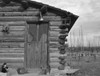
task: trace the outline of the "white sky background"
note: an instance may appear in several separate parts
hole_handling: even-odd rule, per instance
[[[74,37],[74,38],[78,38],[79,36],[79,29],[82,29],[83,33],[84,38],[85,36],[84,43],[86,46],[87,44],[87,40],[89,43],[89,41],[95,45],[99,42],[98,41],[100,42],[100,0],[33,0],[36,1],[41,2],[46,4],[50,4],[49,5],[57,7],[63,9],[67,11],[69,11],[79,16],[79,18],[74,25],[70,32],[71,32],[71,37],[69,33],[68,40],[69,38],[69,44],[70,42],[70,37],[73,38],[74,35]],[[77,43],[75,41],[75,39],[72,39],[73,40],[74,40],[75,43],[73,44]],[[74,34],[73,36],[73,31],[74,33]]]

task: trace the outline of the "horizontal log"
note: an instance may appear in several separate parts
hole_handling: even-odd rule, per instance
[[[58,52],[60,50],[57,48],[53,48],[49,47],[49,52],[51,53]]]
[[[11,31],[7,34],[3,32],[0,32],[0,36],[24,36],[25,35],[25,31]]]
[[[59,38],[57,37],[49,37],[49,41],[54,41],[55,42],[59,40]]]
[[[50,65],[51,68],[57,68],[62,64],[60,64],[57,62],[51,62]]]
[[[18,69],[17,68],[25,66],[24,65],[24,63],[7,63],[7,64],[9,68],[13,68],[16,69],[14,68]],[[0,65],[1,67],[3,63],[0,63]]]
[[[0,17],[0,21],[38,21],[38,17],[32,16],[34,17],[30,16],[22,16],[24,17],[19,16],[15,16],[13,17]]]
[[[60,60],[61,59],[55,58],[50,58],[50,62],[59,62]]]
[[[0,58],[4,58],[2,57],[9,58],[24,58],[24,53],[0,53]]]
[[[0,20],[1,21],[32,21],[30,22],[34,21],[38,21],[38,18],[40,17],[36,16],[4,16],[2,17],[1,15]],[[56,20],[60,19],[59,18],[52,16],[43,16],[44,20],[45,21],[52,20],[52,21]]]
[[[25,43],[24,45],[24,43],[17,42],[19,43],[15,42],[11,43],[13,42],[3,42],[1,43],[0,44],[0,48],[24,48]]]
[[[53,46],[51,45],[56,46],[58,46],[59,45],[58,41],[53,42],[55,41],[49,41],[49,46]]]
[[[19,11],[20,7],[21,6],[6,6],[4,7],[0,7],[0,12],[8,12],[9,11],[10,12]]]
[[[56,16],[56,14],[54,13],[48,12],[44,15]]]
[[[11,26],[9,27],[10,31],[15,30],[17,31],[18,29],[18,31],[25,30],[25,26]]]
[[[30,7],[25,10],[26,11],[39,11],[39,9],[31,7]]]
[[[24,58],[23,57],[21,58],[9,58],[4,57],[0,58],[0,63],[5,63],[3,62],[10,63],[20,63],[24,62]]]
[[[39,14],[39,11],[26,11],[22,12],[0,12],[0,16],[34,16]]]
[[[49,22],[51,26],[52,25],[56,25],[57,26],[62,25],[62,21],[60,20],[56,21],[51,21]]]
[[[60,31],[61,29],[60,30],[58,26],[50,26],[50,30],[53,31]]]
[[[44,19],[52,20],[57,21],[55,20],[61,20],[61,17],[59,16],[43,16]],[[52,22],[54,21],[50,21]]]
[[[49,35],[52,37],[57,37],[61,35],[66,36],[68,36],[68,32],[64,33],[65,34],[58,32],[60,31],[49,31]]]
[[[13,22],[15,21],[9,21],[11,22],[7,21],[5,22],[1,21],[0,24],[0,26],[3,26],[7,24],[11,27],[12,26],[21,26],[19,27],[27,25],[25,21],[17,21]]]
[[[54,53],[50,53],[50,58],[58,57],[63,56],[68,56],[65,54],[61,54],[58,52],[52,52]]]
[[[57,48],[61,45],[49,45],[49,48]]]
[[[61,29],[60,32],[61,33],[63,34],[68,33],[68,28],[64,29]]]
[[[60,35],[61,34],[57,31],[49,31],[49,35],[52,37],[56,37]]]
[[[34,16],[39,14],[39,10],[35,10],[35,9],[32,11],[30,11],[30,9],[25,10],[27,11],[22,12],[18,11],[20,12],[17,11],[11,12],[12,11],[8,12],[0,12],[0,16]],[[44,16],[56,16],[56,14],[47,12]],[[61,19],[59,16],[59,21]]]
[[[0,48],[0,53],[24,53],[24,48]]]
[[[9,42],[24,42],[25,40],[25,38],[24,37],[20,37],[8,36],[1,36],[0,38],[0,42],[8,41]]]

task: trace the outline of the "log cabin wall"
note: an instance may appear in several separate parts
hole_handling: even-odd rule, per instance
[[[22,4],[20,3],[12,2],[12,0],[9,4],[0,7],[0,66],[3,62],[7,62],[9,66],[14,67],[27,66],[27,64],[26,64],[28,60],[27,59],[27,52],[28,54],[27,45],[28,28],[27,30],[28,26],[34,25],[34,22],[38,22],[39,20],[39,18],[40,8],[36,8],[37,4],[35,7],[31,7],[32,5],[30,1],[31,6],[28,6],[28,8],[23,10]],[[64,16],[64,18],[59,14],[55,14],[57,13],[47,11],[43,16],[43,22],[48,22],[49,29],[48,30],[48,36],[47,49],[47,65],[50,65],[51,68],[62,69],[64,69],[65,65],[65,59],[64,61],[66,54],[65,50],[65,46],[66,36],[67,36],[69,31],[70,21],[71,21],[69,17],[65,18]],[[9,27],[9,33],[5,35],[4,36],[4,32],[2,32],[2,28],[5,26]],[[74,23],[76,19],[72,22]],[[1,5],[2,3],[2,2],[0,3]],[[50,9],[52,10],[51,7]],[[43,7],[43,4],[42,5]]]
[[[21,7],[22,6],[18,3],[19,4],[15,4],[13,1],[12,3],[6,6],[2,7],[0,7],[0,29],[1,33],[0,36],[1,34],[0,41],[1,41],[0,44],[1,44],[0,47],[0,56],[1,56],[0,60],[0,64],[1,66],[3,62],[7,62],[9,66],[13,67],[17,67],[24,66],[25,60],[26,60],[25,58],[27,57],[24,57],[25,53],[25,49],[27,51],[26,49],[28,49],[24,46],[26,46],[25,44],[26,40],[25,42],[25,36],[27,35],[20,36],[24,33],[25,35],[26,31],[25,29],[27,26],[27,22],[33,22],[38,21],[38,16],[37,16],[39,12],[39,9],[34,8],[30,7],[26,10],[23,12],[20,11]],[[59,20],[61,25],[61,17],[49,12],[48,12],[43,16],[44,20],[50,21],[51,22],[47,24],[51,24],[50,25],[49,37],[48,38],[50,39],[50,49],[52,49],[51,46],[52,48],[51,44],[53,41],[52,42],[51,37],[55,36],[54,37],[54,38],[57,37],[58,37],[59,29],[58,30]],[[8,25],[9,27],[9,34],[5,35],[3,34],[2,30],[3,26],[5,26]],[[50,53],[52,53],[50,52],[54,50],[49,50],[51,51],[48,50]],[[11,33],[12,31],[13,35]],[[56,52],[55,49],[54,52]],[[52,63],[52,61],[49,62]],[[54,42],[55,44],[55,39]],[[30,25],[32,25],[31,23]],[[56,34],[57,32],[57,36]],[[19,38],[16,38],[17,37]],[[51,60],[51,57],[50,58]]]

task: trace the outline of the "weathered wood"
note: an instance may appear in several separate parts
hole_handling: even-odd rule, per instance
[[[24,42],[25,40],[23,36],[21,37],[8,36],[1,36],[0,38],[0,42],[8,41],[9,42]]]
[[[8,12],[10,11],[4,12],[0,11],[0,16],[34,16],[39,14],[39,10],[38,10],[34,8],[33,7],[33,11],[29,11],[32,9],[27,9],[27,10],[23,12],[17,11],[16,11],[11,12],[13,11]],[[56,14],[47,12],[44,16],[56,16]],[[61,16],[57,17],[59,16],[55,17],[60,19],[56,19],[58,20],[62,19],[59,17]]]
[[[44,15],[56,16],[56,14],[54,13],[48,12]]]
[[[8,68],[16,68],[16,69],[20,67],[23,67],[24,66],[23,63],[8,63],[6,64],[10,67]],[[0,63],[0,65],[1,67],[3,63]]]
[[[9,21],[11,22],[7,21],[3,22],[5,21],[0,21],[0,26],[2,26],[7,24],[11,27],[12,26],[21,26],[19,27],[25,26],[26,22],[24,21],[17,21],[13,22],[15,21]]]
[[[49,41],[54,41],[55,42],[59,40],[59,38],[57,37],[49,37]]]
[[[54,46],[58,46],[59,45],[58,41],[53,42],[55,41],[50,41],[49,44],[49,46],[53,45]]]
[[[39,9],[31,7],[30,6],[27,10],[26,8],[26,11],[39,11]]]
[[[51,26],[52,25],[56,25],[57,26],[62,25],[62,21],[60,20],[56,21],[51,21],[49,22]]]
[[[10,17],[6,16],[2,17],[1,15],[0,20],[1,21],[32,21],[30,22],[34,21],[38,21],[38,18],[40,17],[36,16],[8,16]],[[53,20],[55,20],[59,18],[54,19],[54,15],[53,17],[47,16],[45,16],[44,19],[44,21]],[[57,23],[57,22],[56,21],[56,23]]]
[[[50,36],[53,37],[57,37],[61,35],[66,36],[68,36],[68,33],[67,32],[63,34],[58,32],[59,31],[49,31]]]
[[[6,6],[4,7],[0,7],[0,12],[8,12],[9,11],[10,12],[19,11],[20,7],[21,6],[12,6],[14,7],[10,6]]]
[[[13,48],[24,48],[24,43],[20,43],[19,41],[18,43],[16,42],[11,43],[13,42],[3,42],[1,43],[0,44],[0,48],[10,48],[8,47]]]
[[[6,57],[2,57],[1,59],[0,57],[0,62],[3,63],[5,62],[12,63],[14,62],[15,64],[15,62],[18,63],[24,62],[24,58],[23,57],[21,58],[11,58],[7,57],[6,59]]]
[[[53,21],[60,20],[61,20],[61,17],[59,16],[43,16],[44,19],[52,20],[51,22],[52,24],[53,20],[55,20]]]
[[[50,65],[51,68],[57,68],[62,64],[60,64],[57,62],[51,62]]]
[[[57,58],[50,58],[50,62],[58,62],[61,61]]]
[[[0,48],[0,53],[24,53],[24,48]]]
[[[10,31],[15,30],[17,31],[18,29],[18,31],[23,30],[25,30],[25,26],[10,26]]]
[[[50,48],[49,46],[49,52],[52,53],[50,52],[54,53],[52,52],[58,52],[59,51],[58,48]]]
[[[62,56],[66,56],[66,54],[61,54],[58,52],[52,52],[54,53],[50,53],[50,56],[51,58],[56,57]]]
[[[24,40],[25,38],[24,49],[24,65],[25,69],[27,66],[27,62],[28,60],[27,59],[28,53],[27,49],[28,50],[27,46],[28,48],[28,35],[29,25],[27,23],[25,26],[25,33]]]
[[[50,31],[60,31],[61,29],[60,30],[58,26],[50,26]]]
[[[61,29],[60,32],[61,33],[63,34],[68,33],[68,28],[64,29]]]
[[[0,36],[24,36],[25,34],[25,32],[23,31],[10,31],[9,34],[6,34],[2,32],[0,32]]]
[[[39,14],[39,11],[27,11],[23,12],[0,12],[0,16],[34,16]]]
[[[69,27],[69,25],[67,24],[62,24],[64,25],[60,25],[59,28],[61,29],[65,29]]]
[[[19,16],[15,17],[16,16],[12,17],[0,17],[0,21],[38,21],[38,17],[32,16],[34,17],[30,16],[26,16],[20,17],[22,16],[17,17]]]
[[[7,57],[8,58],[24,58],[24,53],[0,53],[0,58],[6,57],[5,58]]]
[[[56,37],[60,35],[61,34],[57,31],[49,31],[50,36],[52,37]]]

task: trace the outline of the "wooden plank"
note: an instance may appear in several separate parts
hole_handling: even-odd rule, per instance
[[[51,31],[53,29],[59,29],[59,26],[51,25],[50,26]]]
[[[60,51],[57,49],[59,48],[50,48],[49,46],[49,53],[52,53]]]
[[[1,21],[0,23],[0,27],[1,26],[8,24],[10,26],[25,26],[26,24],[26,22],[24,21],[17,21],[13,22],[15,21],[9,21],[11,22],[7,21],[5,22]]]
[[[49,45],[49,48],[57,48],[61,45]]]
[[[34,16],[39,14],[39,11],[26,11],[22,12],[0,12],[0,16]]]
[[[57,31],[49,31],[49,35],[52,37],[56,37],[59,36],[60,33]]]
[[[55,21],[56,20],[61,20],[61,17],[59,16],[43,16],[44,19],[53,20]],[[50,21],[52,22],[54,21]]]
[[[6,34],[2,32],[0,32],[0,36],[24,36],[25,34],[25,32],[23,31],[10,31],[9,34]]]
[[[57,57],[53,58],[50,58],[50,62],[59,62],[61,60]]]
[[[39,9],[31,7],[30,6],[27,10],[26,8],[26,11],[39,11]]]
[[[15,68],[13,69],[17,68],[16,69],[19,67],[23,67],[24,66],[23,63],[7,63],[8,67],[11,68]],[[0,65],[1,67],[3,63],[0,63]]]
[[[51,12],[48,12],[44,15],[56,16],[58,16],[56,14]]]
[[[18,29],[18,31],[25,30],[25,26],[10,26],[10,31],[15,30],[17,31]]]
[[[60,35],[64,35],[68,36],[68,32],[67,32],[63,34],[57,31],[49,31],[49,35],[52,37],[57,37],[58,36],[59,38]]]
[[[2,57],[1,59],[0,57],[0,62],[3,63],[5,62],[10,63],[19,63],[24,62],[24,58],[23,57],[21,58],[10,58]]]
[[[18,42],[19,43],[15,42],[11,43],[13,42],[3,42],[1,43],[0,44],[0,48],[24,48],[24,43],[20,42],[22,43]]]
[[[52,37],[58,37],[60,35],[59,31],[49,31],[49,35]]]
[[[54,25],[58,26],[62,24],[62,21],[60,20],[56,21],[58,20],[54,21],[50,21],[49,23],[50,25]]]
[[[10,42],[24,42],[25,41],[24,37],[20,37],[8,36],[1,36],[0,38],[0,42],[5,42],[3,41]]]
[[[59,40],[59,38],[57,37],[49,37],[49,41],[54,41],[55,42]]]
[[[24,53],[24,48],[0,48],[0,53]]]
[[[10,12],[19,11],[20,7],[21,6],[6,6],[4,7],[0,7],[0,12],[8,12],[9,11]]]
[[[51,62],[50,65],[51,68],[57,68],[62,64],[60,64],[57,62]]]
[[[0,17],[0,21],[38,21],[38,17],[32,16],[22,16],[24,17],[18,16],[13,16],[15,17],[11,16],[13,17]]]
[[[53,42],[55,41],[49,41],[49,46],[53,45],[54,46],[59,46],[60,44],[59,45],[58,41]]]
[[[9,58],[24,58],[24,53],[0,53],[0,58],[4,58],[2,57]]]
[[[35,16],[39,14],[39,10],[35,10],[31,11],[27,10],[28,11],[20,12],[21,11],[17,12],[19,11],[9,12],[0,12],[0,16]],[[56,14],[51,13],[47,13],[42,17],[45,18],[49,18],[55,20],[53,19],[57,20],[61,20],[61,17],[59,16],[54,15]]]
[[[61,56],[68,56],[65,54],[61,54],[58,52],[52,52],[54,53],[50,53],[50,58],[53,58]]]
[[[52,26],[54,25],[50,26],[50,31],[58,31],[58,32],[62,29],[59,29],[59,26]]]
[[[2,17],[1,15],[0,20],[1,21],[38,21],[38,16],[4,16]],[[43,19],[44,17],[44,21],[50,20],[54,21],[55,20],[59,20],[60,19],[55,17],[49,16],[44,16]],[[56,23],[52,23],[57,25],[57,22],[59,24],[61,22],[57,21],[59,22],[56,21],[54,22]]]

